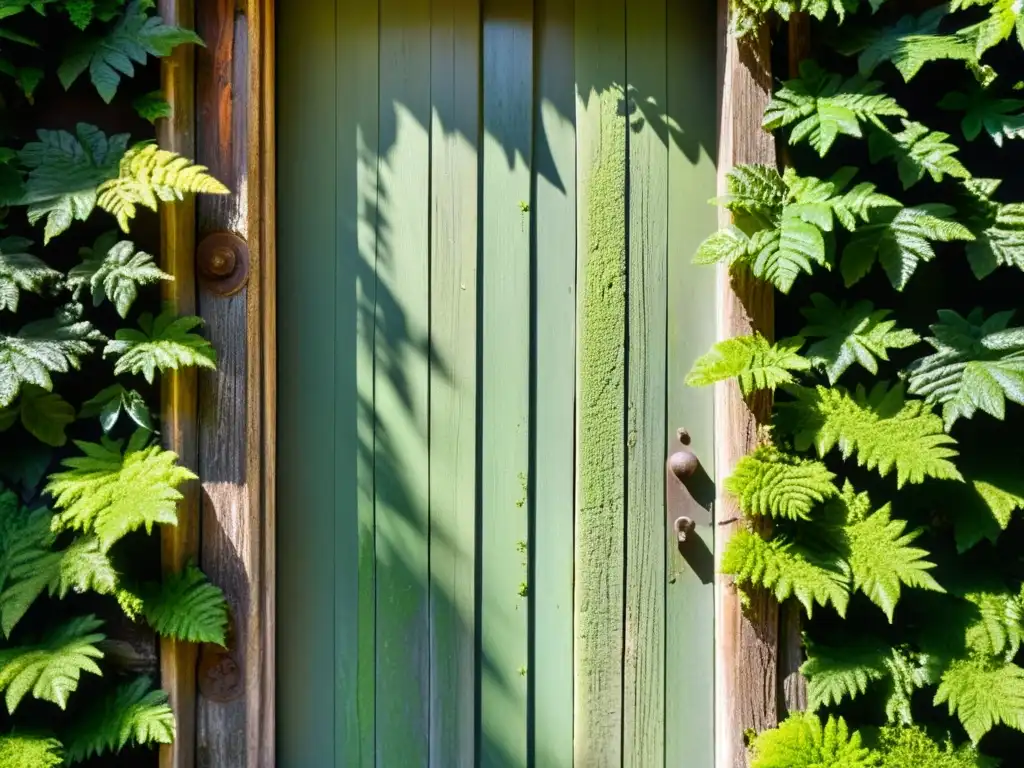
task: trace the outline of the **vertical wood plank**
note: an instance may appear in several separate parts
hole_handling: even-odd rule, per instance
[[[337,1],[334,33],[338,42],[335,76],[338,154],[337,161],[337,228],[339,235],[334,256],[339,307],[335,329],[336,379],[349,382],[349,386],[336,392],[339,413],[346,415],[336,423],[335,446],[354,473],[354,489],[337,497],[336,518],[341,529],[335,540],[335,635],[337,662],[335,682],[336,726],[340,739],[336,765],[369,768],[375,761],[375,633],[376,593],[375,570],[375,434],[374,361],[375,349],[378,209],[379,37],[379,3],[375,0],[353,3]]]
[[[679,450],[676,430],[685,427],[691,436],[691,446],[709,477],[714,477],[716,430],[713,413],[713,392],[687,387],[683,382],[694,361],[708,350],[716,339],[714,270],[691,263],[700,242],[717,228],[717,211],[706,202],[716,194],[716,77],[716,11],[714,1],[687,3],[668,2],[668,121],[670,125],[669,166],[668,366],[667,453]],[[714,571],[711,552],[718,546],[710,515],[697,522],[684,559],[673,536],[668,543],[666,602],[666,765],[711,766],[714,759]]]
[[[579,281],[578,337],[577,494],[574,632],[575,636],[574,751],[577,765],[599,768],[622,763],[623,639],[625,544],[626,305],[626,122],[623,87],[625,80],[625,3],[621,0],[597,0],[576,6],[575,49],[577,84],[578,269]]]
[[[573,768],[573,636],[575,383],[576,243],[576,166],[574,44],[574,0],[537,0],[536,9],[537,58],[534,137],[534,319],[533,428],[534,523],[531,535],[533,632],[529,674],[532,724],[531,765]]]
[[[626,35],[627,110],[629,125],[628,148],[628,204],[627,429],[626,576],[623,729],[623,765],[645,768],[665,765],[665,533],[664,458],[666,407],[667,323],[668,129],[664,118],[666,106],[666,0],[634,0],[628,7]]]
[[[177,737],[172,745],[161,746],[159,758],[161,768],[190,768],[195,762],[195,687],[196,649],[194,645],[164,638],[160,643],[161,680],[177,719]],[[162,283],[163,301],[180,314],[195,314],[196,302],[194,259],[195,249],[195,209],[193,199],[160,207],[161,267],[176,279]],[[172,108],[172,117],[158,122],[157,139],[160,146],[188,157],[195,156],[195,111],[194,48],[184,44],[161,60],[162,91]],[[194,471],[199,470],[199,454],[197,382],[194,368],[171,372],[161,377],[161,425],[164,447],[177,453],[181,464]],[[200,483],[191,480],[179,489],[183,496],[178,506],[178,525],[161,528],[161,559],[164,573],[178,572],[199,553]],[[194,6],[192,0],[158,0],[158,12],[167,23],[187,28],[194,27]]]
[[[338,160],[336,68],[337,46],[335,0],[313,0],[283,6],[278,30],[279,72],[279,248],[281,256],[277,277],[277,296],[283,321],[278,334],[279,376],[279,498],[286,511],[278,530],[278,587],[281,598],[276,619],[278,645],[283,649],[278,666],[279,766],[361,765],[338,760],[339,742],[344,734],[336,728],[334,680],[340,656],[334,626],[336,603],[332,588],[336,577],[336,493],[350,492],[350,506],[355,509],[356,467],[337,461],[335,423],[346,417],[350,423],[347,443],[358,441],[354,412],[336,414],[335,324],[337,311],[352,311],[356,289],[339,297],[337,288]],[[310,151],[316,151],[316,162],[310,162]]]
[[[429,739],[429,435],[429,221],[430,199],[430,0],[380,0],[380,159],[378,169],[376,320],[374,348],[376,424],[374,450],[376,514],[376,760],[379,767],[426,765]]]
[[[777,725],[776,683],[778,643],[778,606],[766,592],[753,593],[749,607],[744,611],[733,583],[725,576],[716,577],[716,767],[739,768],[748,764],[743,735],[748,728],[760,731]],[[727,34],[729,0],[719,0],[719,33],[722,71],[719,152],[719,190],[725,192],[725,174],[739,163],[775,164],[774,137],[759,128],[771,92],[770,45],[767,29],[751,41],[740,43]],[[717,484],[719,490],[739,460],[757,446],[757,427],[770,416],[771,399],[762,393],[745,401],[734,381],[715,387],[716,464]],[[720,267],[717,274],[718,336],[722,339],[757,331],[771,339],[773,324],[772,286],[753,279],[748,273]],[[728,540],[741,523],[737,502],[727,494],[719,493],[716,506],[717,529],[716,572],[720,571],[720,557]],[[729,224],[729,213],[722,208],[720,224]]]
[[[481,377],[481,528],[479,557],[481,561],[480,612],[480,765],[487,767],[527,765],[528,579],[526,556],[530,507],[529,449],[530,405],[530,201],[531,188],[533,13],[531,0],[483,0],[483,116],[484,122],[481,305],[482,360]]]
[[[476,670],[475,614],[477,301],[479,72],[480,17],[478,0],[434,0],[431,10],[431,221],[430,336],[432,351],[430,409],[430,765],[440,768],[475,765]]]
[[[255,478],[260,476],[259,458],[260,376],[258,357],[253,356],[258,335],[249,332],[259,316],[259,231],[250,251],[248,280],[241,290],[230,296],[216,295],[200,280],[199,309],[218,354],[218,370],[200,373],[200,473],[203,488],[201,565],[212,581],[223,589],[230,607],[232,621],[228,650],[207,646],[201,649],[198,681],[197,766],[256,765],[260,743],[261,613],[261,515]],[[233,191],[229,196],[199,199],[197,205],[199,236],[225,230],[250,240],[248,184],[250,101],[259,97],[251,88],[248,16],[237,13],[234,0],[219,0],[199,4],[196,29],[208,44],[199,50],[197,61],[197,159]]]

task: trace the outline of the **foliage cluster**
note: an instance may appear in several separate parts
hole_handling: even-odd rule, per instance
[[[137,88],[153,80],[153,63],[179,45],[201,43],[193,32],[163,23],[150,0],[1,0],[0,7],[0,209],[0,371],[0,721],[0,768],[38,768],[79,763],[132,748],[172,742],[175,734],[175,714],[150,677],[119,663],[117,625],[147,625],[154,634],[187,642],[224,644],[227,619],[225,597],[196,567],[162,578],[151,557],[153,528],[176,524],[182,485],[196,479],[159,441],[159,426],[152,413],[156,374],[189,366],[215,367],[215,350],[196,330],[201,320],[160,311],[155,289],[170,279],[142,243],[153,240],[155,217],[139,216],[140,238],[126,234],[139,212],[198,193],[226,194],[227,190],[202,167],[146,141],[152,122],[170,114],[160,93]],[[139,139],[92,124],[96,122],[143,131]]]
[[[788,145],[789,167],[739,166],[729,173],[726,194],[713,202],[731,211],[733,223],[702,243],[695,261],[745,272],[777,288],[780,342],[756,334],[722,342],[695,364],[688,383],[701,386],[734,380],[744,396],[765,389],[775,392],[774,416],[760,448],[740,461],[724,490],[736,499],[748,525],[732,537],[723,556],[723,569],[742,590],[766,590],[780,601],[796,599],[804,608],[804,665],[810,712],[796,714],[752,742],[753,768],[998,765],[1000,759],[1020,754],[1024,729],[1024,669],[1018,657],[1024,635],[1024,551],[1015,541],[1015,513],[1024,507],[1024,469],[1016,447],[1024,406],[1024,328],[1014,320],[1024,274],[1024,188],[1000,180],[1024,134],[1024,84],[1012,79],[1024,60],[1024,11],[1019,0],[963,0],[923,6],[902,0],[733,0],[734,34],[757,35],[767,19],[809,13],[818,51],[773,93],[762,124]]]

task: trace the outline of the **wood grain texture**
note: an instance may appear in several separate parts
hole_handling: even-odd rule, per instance
[[[200,282],[199,309],[206,322],[207,333],[218,352],[218,370],[200,374],[200,473],[203,489],[201,566],[228,598],[232,621],[228,651],[209,646],[201,648],[197,721],[197,765],[201,767],[258,765],[262,727],[262,577],[261,454],[261,359],[259,347],[260,282],[259,232],[250,226],[250,160],[253,150],[250,134],[259,127],[249,123],[260,86],[252,81],[250,17],[236,11],[235,0],[212,0],[197,7],[197,30],[207,43],[197,56],[197,159],[233,191],[228,196],[201,199],[196,203],[199,238],[217,231],[233,232],[249,242],[249,273],[245,286],[232,296],[219,296]]]
[[[167,692],[178,723],[175,743],[161,746],[159,760],[161,768],[191,768],[195,763],[195,696],[196,646],[171,639],[162,639],[160,645],[161,685]],[[172,205],[161,206],[161,267],[176,279],[162,283],[163,301],[179,314],[196,314],[195,261],[195,209],[193,200],[189,199]],[[191,157],[195,156],[195,106],[194,51],[192,46],[180,46],[161,61],[162,90],[172,109],[172,117],[158,122],[157,139],[160,147]],[[181,465],[199,472],[198,389],[194,368],[171,372],[161,377],[161,427],[164,447],[177,452]],[[191,481],[179,489],[184,496],[178,506],[178,526],[161,528],[161,550],[162,566],[165,572],[177,572],[199,553],[200,483]],[[158,12],[167,23],[188,28],[194,28],[194,8],[192,0],[158,0]]]
[[[666,414],[668,222],[668,135],[662,118],[667,100],[666,86],[666,0],[633,0],[629,6],[626,29],[626,66],[628,131],[627,402],[625,613],[623,675],[623,767],[644,768],[665,764],[665,563],[665,474]]]
[[[430,0],[380,0],[379,131],[376,279],[374,468],[376,505],[376,761],[379,766],[420,766],[428,761],[429,731],[429,388],[430,366],[429,334],[430,162]]]
[[[483,7],[482,115],[484,120],[482,214],[481,311],[482,357],[481,361],[480,510],[480,750],[479,765],[489,768],[527,764],[528,591],[528,532],[531,506],[530,449],[530,256],[533,60],[533,9],[531,0],[485,0]]]
[[[717,228],[717,210],[706,203],[716,192],[717,115],[707,107],[716,101],[716,14],[714,4],[668,2],[667,121],[669,125],[668,194],[668,399],[665,456],[680,449],[676,431],[685,427],[691,436],[691,447],[709,477],[715,476],[715,445],[718,438],[713,415],[713,392],[707,388],[690,388],[683,382],[694,362],[716,341],[715,294],[715,271],[691,262],[700,242]],[[714,762],[714,581],[712,555],[718,544],[710,514],[702,513],[684,558],[673,535],[667,538],[665,730],[667,766],[711,766]]]
[[[535,6],[536,52],[534,138],[533,268],[534,320],[533,421],[532,425],[534,520],[530,535],[531,561],[532,650],[528,666],[531,692],[532,740],[529,750],[537,766],[573,767],[573,634],[575,410],[576,276],[576,163],[574,47],[574,0],[538,0]]]
[[[731,578],[718,575],[716,586],[716,768],[739,768],[748,764],[743,736],[746,729],[763,730],[777,725],[778,605],[766,592],[752,592],[749,607],[744,611]],[[742,163],[776,164],[774,138],[759,128],[771,92],[770,45],[766,28],[755,38],[742,44],[728,35],[728,1],[719,0],[722,67],[719,154],[720,191],[724,191],[726,173]],[[716,450],[716,479],[719,490],[739,460],[758,444],[758,426],[770,418],[771,400],[762,393],[745,401],[734,381],[715,386]],[[720,267],[718,271],[718,336],[722,339],[757,331],[771,339],[773,324],[773,299],[771,285],[754,280],[747,272]],[[730,537],[740,524],[740,512],[734,498],[719,492],[716,508],[716,573],[720,570],[720,558]],[[729,214],[723,209],[719,218],[722,225],[730,223]]]
[[[479,52],[480,12],[477,0],[434,0],[431,7],[431,190],[430,348],[436,361],[431,365],[430,409],[430,765],[439,768],[471,767],[475,763],[476,669],[475,606],[477,387],[477,308],[478,218]]]
[[[622,764],[623,691],[623,622],[625,585],[626,268],[626,119],[623,88],[625,80],[625,5],[623,0],[597,0],[576,6],[575,49],[577,92],[577,263],[579,290],[577,329],[577,495],[574,620],[574,748],[576,765],[598,768]]]

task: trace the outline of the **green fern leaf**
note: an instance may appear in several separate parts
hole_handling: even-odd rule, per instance
[[[168,696],[163,690],[151,690],[152,680],[144,676],[120,686],[90,709],[90,713],[77,723],[67,742],[67,763],[73,764],[109,753],[119,753],[127,746],[134,746],[173,743],[176,731],[174,714],[168,703]]]
[[[95,396],[83,404],[79,414],[80,418],[98,417],[104,432],[109,434],[117,423],[122,412],[126,413],[137,426],[152,432],[154,428],[150,411],[142,395],[135,390],[128,390],[118,383],[105,388]]]
[[[747,259],[751,245],[750,239],[745,233],[735,226],[729,226],[714,233],[704,240],[699,247],[694,259],[694,264],[705,265],[723,263],[730,265],[738,261],[743,261]]]
[[[108,554],[103,550],[98,539],[90,536],[78,538],[61,553],[59,561],[50,581],[50,593],[62,599],[69,593],[81,594],[89,591],[110,596],[118,590],[118,574]]]
[[[869,138],[870,162],[875,163],[887,158],[893,158],[897,163],[898,174],[904,189],[908,189],[922,180],[926,173],[936,182],[940,182],[946,175],[962,179],[970,178],[970,173],[954,155],[959,149],[947,141],[949,134],[931,130],[919,123],[902,120],[904,130],[894,134],[881,130],[873,132]]]
[[[64,763],[61,743],[55,739],[46,737],[26,735],[17,733],[12,733],[7,735],[0,735],[0,766],[7,768],[56,768]]]
[[[94,306],[99,306],[105,297],[114,304],[120,316],[124,318],[137,297],[139,287],[173,278],[158,268],[149,254],[137,250],[131,241],[118,241],[116,231],[99,236],[92,248],[81,248],[80,253],[84,260],[70,271],[67,283],[77,301],[82,288],[89,286]]]
[[[895,468],[899,488],[908,483],[922,483],[927,476],[942,479],[963,479],[950,459],[956,456],[955,440],[944,432],[941,418],[932,413],[924,400],[905,400],[903,384],[890,388],[887,382],[879,382],[869,393],[860,385],[853,396],[843,387],[787,388],[796,400],[777,405],[777,424],[784,431],[793,435],[796,449],[801,452],[813,446],[821,457],[837,446],[845,459],[856,453],[859,464],[886,476]]]
[[[798,337],[771,344],[760,334],[750,336],[736,337],[720,342],[709,352],[696,361],[686,380],[687,386],[700,387],[735,378],[743,394],[763,389],[774,389],[781,384],[793,382],[792,372],[809,369],[809,363],[797,353],[804,341]]]
[[[1024,100],[1004,98],[997,98],[984,88],[977,86],[968,92],[954,91],[945,95],[938,105],[941,109],[964,112],[961,126],[964,137],[969,141],[974,141],[984,130],[992,139],[997,146],[1001,148],[1005,139],[1024,138],[1024,113],[1019,112],[1024,106]]]
[[[1024,48],[1024,8],[1018,0],[995,0],[991,5],[989,18],[969,30],[965,30],[965,34],[969,32],[976,38],[976,55],[979,57],[989,49],[1015,35],[1019,44]]]
[[[832,202],[833,211],[840,223],[849,231],[854,231],[858,225],[858,220],[867,223],[871,221],[873,211],[901,207],[901,203],[893,198],[877,192],[874,184],[863,182],[844,194],[836,198]]]
[[[815,603],[826,607],[830,602],[840,615],[844,615],[849,600],[848,583],[849,577],[842,562],[836,558],[830,561],[783,538],[767,540],[748,530],[741,530],[732,536],[727,545],[721,566],[722,572],[733,576],[738,587],[742,588],[747,585],[760,586],[770,591],[781,602],[794,595],[811,616]]]
[[[22,508],[13,492],[0,494],[0,591],[0,627],[7,638],[29,608],[48,586],[53,570],[60,558],[51,548],[55,538],[50,528],[52,516],[45,508],[31,511]]]
[[[1002,204],[991,199],[1002,182],[994,179],[973,179],[964,182],[964,202],[962,206],[967,226],[975,238],[966,245],[967,257],[972,270],[978,279],[986,278],[999,266],[1012,266],[1024,271],[1024,203]]]
[[[964,638],[966,647],[974,657],[998,658],[1009,663],[1016,656],[1024,639],[1024,606],[1020,595],[1005,589],[999,590],[966,592],[962,598],[973,606],[974,618],[967,625]]]
[[[996,764],[981,755],[973,744],[964,744],[956,747],[948,738],[941,744],[931,738],[922,727],[883,727],[878,734],[877,747],[884,758],[880,768],[992,768]]]
[[[118,175],[99,186],[97,204],[103,209],[115,216],[123,231],[128,232],[130,221],[136,214],[138,204],[157,211],[159,201],[170,202],[182,200],[189,194],[228,194],[229,190],[223,184],[207,173],[206,166],[197,165],[173,152],[161,149],[151,143],[137,144],[127,151],[121,159]]]
[[[934,699],[935,706],[946,702],[950,714],[956,714],[975,745],[995,725],[1004,724],[1024,732],[1024,670],[1011,663],[996,663],[978,658],[954,662],[943,675]]]
[[[134,76],[134,63],[144,65],[149,56],[164,57],[180,44],[202,44],[201,39],[192,31],[165,24],[159,16],[150,16],[148,10],[153,4],[145,0],[135,0],[127,6],[121,19],[108,33],[98,37],[91,37],[75,48],[66,56],[58,69],[58,77],[66,90],[88,69],[93,84],[104,101],[109,104],[116,93],[122,75]]]
[[[46,390],[52,389],[51,373],[63,373],[79,367],[81,358],[93,351],[92,343],[103,338],[88,322],[79,321],[72,309],[60,310],[54,318],[27,323],[16,336],[6,336],[0,333],[0,408],[8,408],[18,395],[24,384],[33,384]]]
[[[923,65],[932,61],[946,59],[972,61],[976,58],[974,41],[963,35],[938,35],[939,25],[948,13],[947,5],[941,5],[915,17],[910,15],[904,16],[894,25],[887,27],[868,27],[851,34],[847,30],[839,44],[839,51],[847,56],[859,54],[858,61],[859,72],[865,77],[870,76],[879,65],[885,62],[891,62],[907,82],[917,75]]]
[[[869,123],[884,128],[881,118],[888,116],[906,117],[907,113],[894,99],[879,92],[881,84],[858,76],[844,81],[841,76],[826,72],[810,59],[800,64],[800,79],[786,81],[774,95],[766,110],[763,126],[769,132],[792,125],[789,143],[796,144],[806,139],[821,157],[826,155],[840,134],[860,138],[864,135],[860,124]]]
[[[74,220],[84,221],[90,216],[98,201],[97,188],[105,181],[117,176],[119,163],[126,150],[129,134],[118,134],[109,138],[94,126],[78,123],[75,135],[62,131],[41,130],[37,132],[39,141],[26,144],[19,154],[19,161],[30,171],[25,184],[25,191],[18,203],[28,206],[28,220],[34,224],[45,217],[44,243],[68,229]]]
[[[139,116],[151,123],[155,123],[157,120],[171,117],[172,113],[171,106],[164,97],[162,91],[155,91],[143,95],[137,98],[133,102],[133,106]]]
[[[1007,528],[1015,511],[1024,509],[1024,485],[1015,470],[994,478],[986,475],[987,479],[972,478],[966,486],[957,486],[951,489],[952,499],[947,509],[953,518],[954,534],[958,552],[964,552],[986,539],[994,543]]]
[[[774,225],[781,217],[783,208],[789,195],[789,190],[783,176],[774,168],[762,165],[738,165],[726,174],[726,194],[711,201],[733,213],[737,224],[745,231],[752,231]]]
[[[863,746],[860,734],[855,731],[851,734],[843,718],[829,717],[824,726],[816,715],[809,713],[799,713],[791,715],[775,729],[765,731],[757,736],[752,745],[751,768],[872,768],[878,765],[878,755]]]
[[[126,373],[143,374],[147,382],[152,382],[156,371],[176,370],[185,367],[199,367],[216,369],[216,354],[211,344],[204,338],[190,331],[203,324],[202,319],[194,316],[176,317],[172,312],[164,312],[155,318],[149,313],[142,314],[139,321],[141,330],[119,329],[114,340],[108,342],[103,351],[104,356],[113,355],[118,357],[114,371],[117,375]]]
[[[910,394],[923,395],[928,403],[941,403],[947,431],[960,417],[971,418],[978,409],[1000,420],[1005,418],[1005,400],[1024,405],[1024,328],[1006,328],[1014,311],[996,313],[986,320],[981,309],[975,309],[965,318],[951,310],[939,310],[939,323],[930,326],[935,337],[925,339],[937,352],[913,363],[908,369]]]
[[[56,508],[61,510],[54,522],[56,530],[94,531],[104,551],[130,531],[143,527],[150,532],[154,524],[173,525],[177,523],[176,504],[183,497],[176,489],[181,484],[196,477],[193,473],[177,464],[177,455],[156,445],[147,445],[149,434],[146,430],[137,430],[121,454],[122,442],[103,437],[100,444],[75,441],[85,455],[66,459],[61,463],[68,471],[52,474],[45,490],[54,498]]]
[[[801,337],[821,338],[807,349],[806,357],[813,365],[823,367],[831,383],[835,383],[846,370],[856,362],[874,375],[878,372],[877,360],[888,361],[888,350],[908,348],[921,340],[913,331],[895,328],[895,321],[889,320],[890,310],[876,310],[870,301],[862,300],[849,307],[844,303],[838,305],[822,293],[814,293],[810,298],[813,306],[800,310],[810,324],[801,331]]]
[[[764,446],[741,459],[725,484],[726,490],[738,499],[741,511],[747,516],[768,516],[798,520],[809,520],[811,509],[839,493],[833,482],[835,476],[820,462],[790,456],[771,446]]]
[[[31,241],[21,237],[9,237],[0,240],[0,311],[7,310],[17,312],[21,290],[41,295],[47,287],[56,283],[61,277],[60,273],[50,268],[40,259],[30,254],[26,250],[32,245]]]
[[[50,392],[31,384],[27,384],[22,387],[19,402],[20,417],[23,425],[28,432],[45,444],[54,447],[61,447],[67,443],[65,428],[75,420],[75,409],[59,395]]]
[[[227,604],[222,591],[210,582],[202,572],[190,564],[185,570],[178,574],[166,576],[162,584],[148,591],[144,596],[143,613],[147,621],[159,635],[188,642],[209,643],[225,646],[228,617]]]
[[[0,649],[0,691],[6,691],[5,700],[9,713],[13,714],[25,695],[31,693],[33,698],[51,702],[65,709],[68,696],[76,690],[82,671],[101,676],[101,672],[95,660],[102,658],[103,654],[96,646],[105,636],[95,632],[103,623],[91,615],[72,619],[48,635],[41,643],[31,646]]]
[[[872,222],[857,229],[842,255],[841,270],[846,285],[851,286],[863,278],[877,261],[881,264],[892,284],[898,290],[902,290],[908,283],[919,263],[932,260],[935,256],[932,242],[971,241],[975,237],[967,228],[949,218],[955,211],[951,206],[937,204],[927,204],[913,207],[884,209],[872,216]]]

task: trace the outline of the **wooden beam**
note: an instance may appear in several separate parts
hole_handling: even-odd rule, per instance
[[[743,735],[747,729],[761,730],[775,726],[778,718],[776,694],[778,642],[778,605],[767,593],[752,591],[749,608],[743,610],[733,580],[720,574],[721,558],[729,538],[741,525],[737,502],[720,491],[739,459],[757,446],[759,426],[770,416],[771,402],[769,397],[743,398],[735,382],[717,385],[715,394],[716,448],[716,487],[720,490],[716,506],[716,709],[716,768],[741,768],[748,763]],[[720,88],[719,187],[723,192],[726,174],[737,165],[748,163],[776,165],[774,138],[761,129],[761,119],[771,93],[770,44],[767,29],[751,40],[740,42],[728,35],[728,0],[719,0]],[[718,336],[722,339],[758,331],[770,338],[773,328],[772,286],[752,279],[748,273],[722,266],[718,274]],[[720,224],[730,224],[730,214],[723,209]]]
[[[195,762],[195,686],[196,646],[162,638],[160,650],[161,681],[177,718],[177,737],[172,745],[161,746],[159,761],[161,768],[192,768]],[[176,279],[162,283],[164,301],[178,314],[194,314],[196,309],[194,260],[195,252],[195,210],[193,201],[189,199],[160,208],[161,232],[161,267]],[[162,60],[162,92],[172,107],[172,116],[158,122],[157,139],[160,147],[194,158],[194,48],[183,44]],[[164,447],[178,454],[181,464],[193,470],[198,470],[197,391],[195,368],[186,368],[162,376],[161,416]],[[178,526],[162,528],[161,539],[162,566],[167,573],[177,572],[198,553],[199,484],[193,481],[180,488],[183,496],[178,508]],[[167,23],[188,28],[193,28],[194,12],[192,0],[159,0],[158,11]]]

